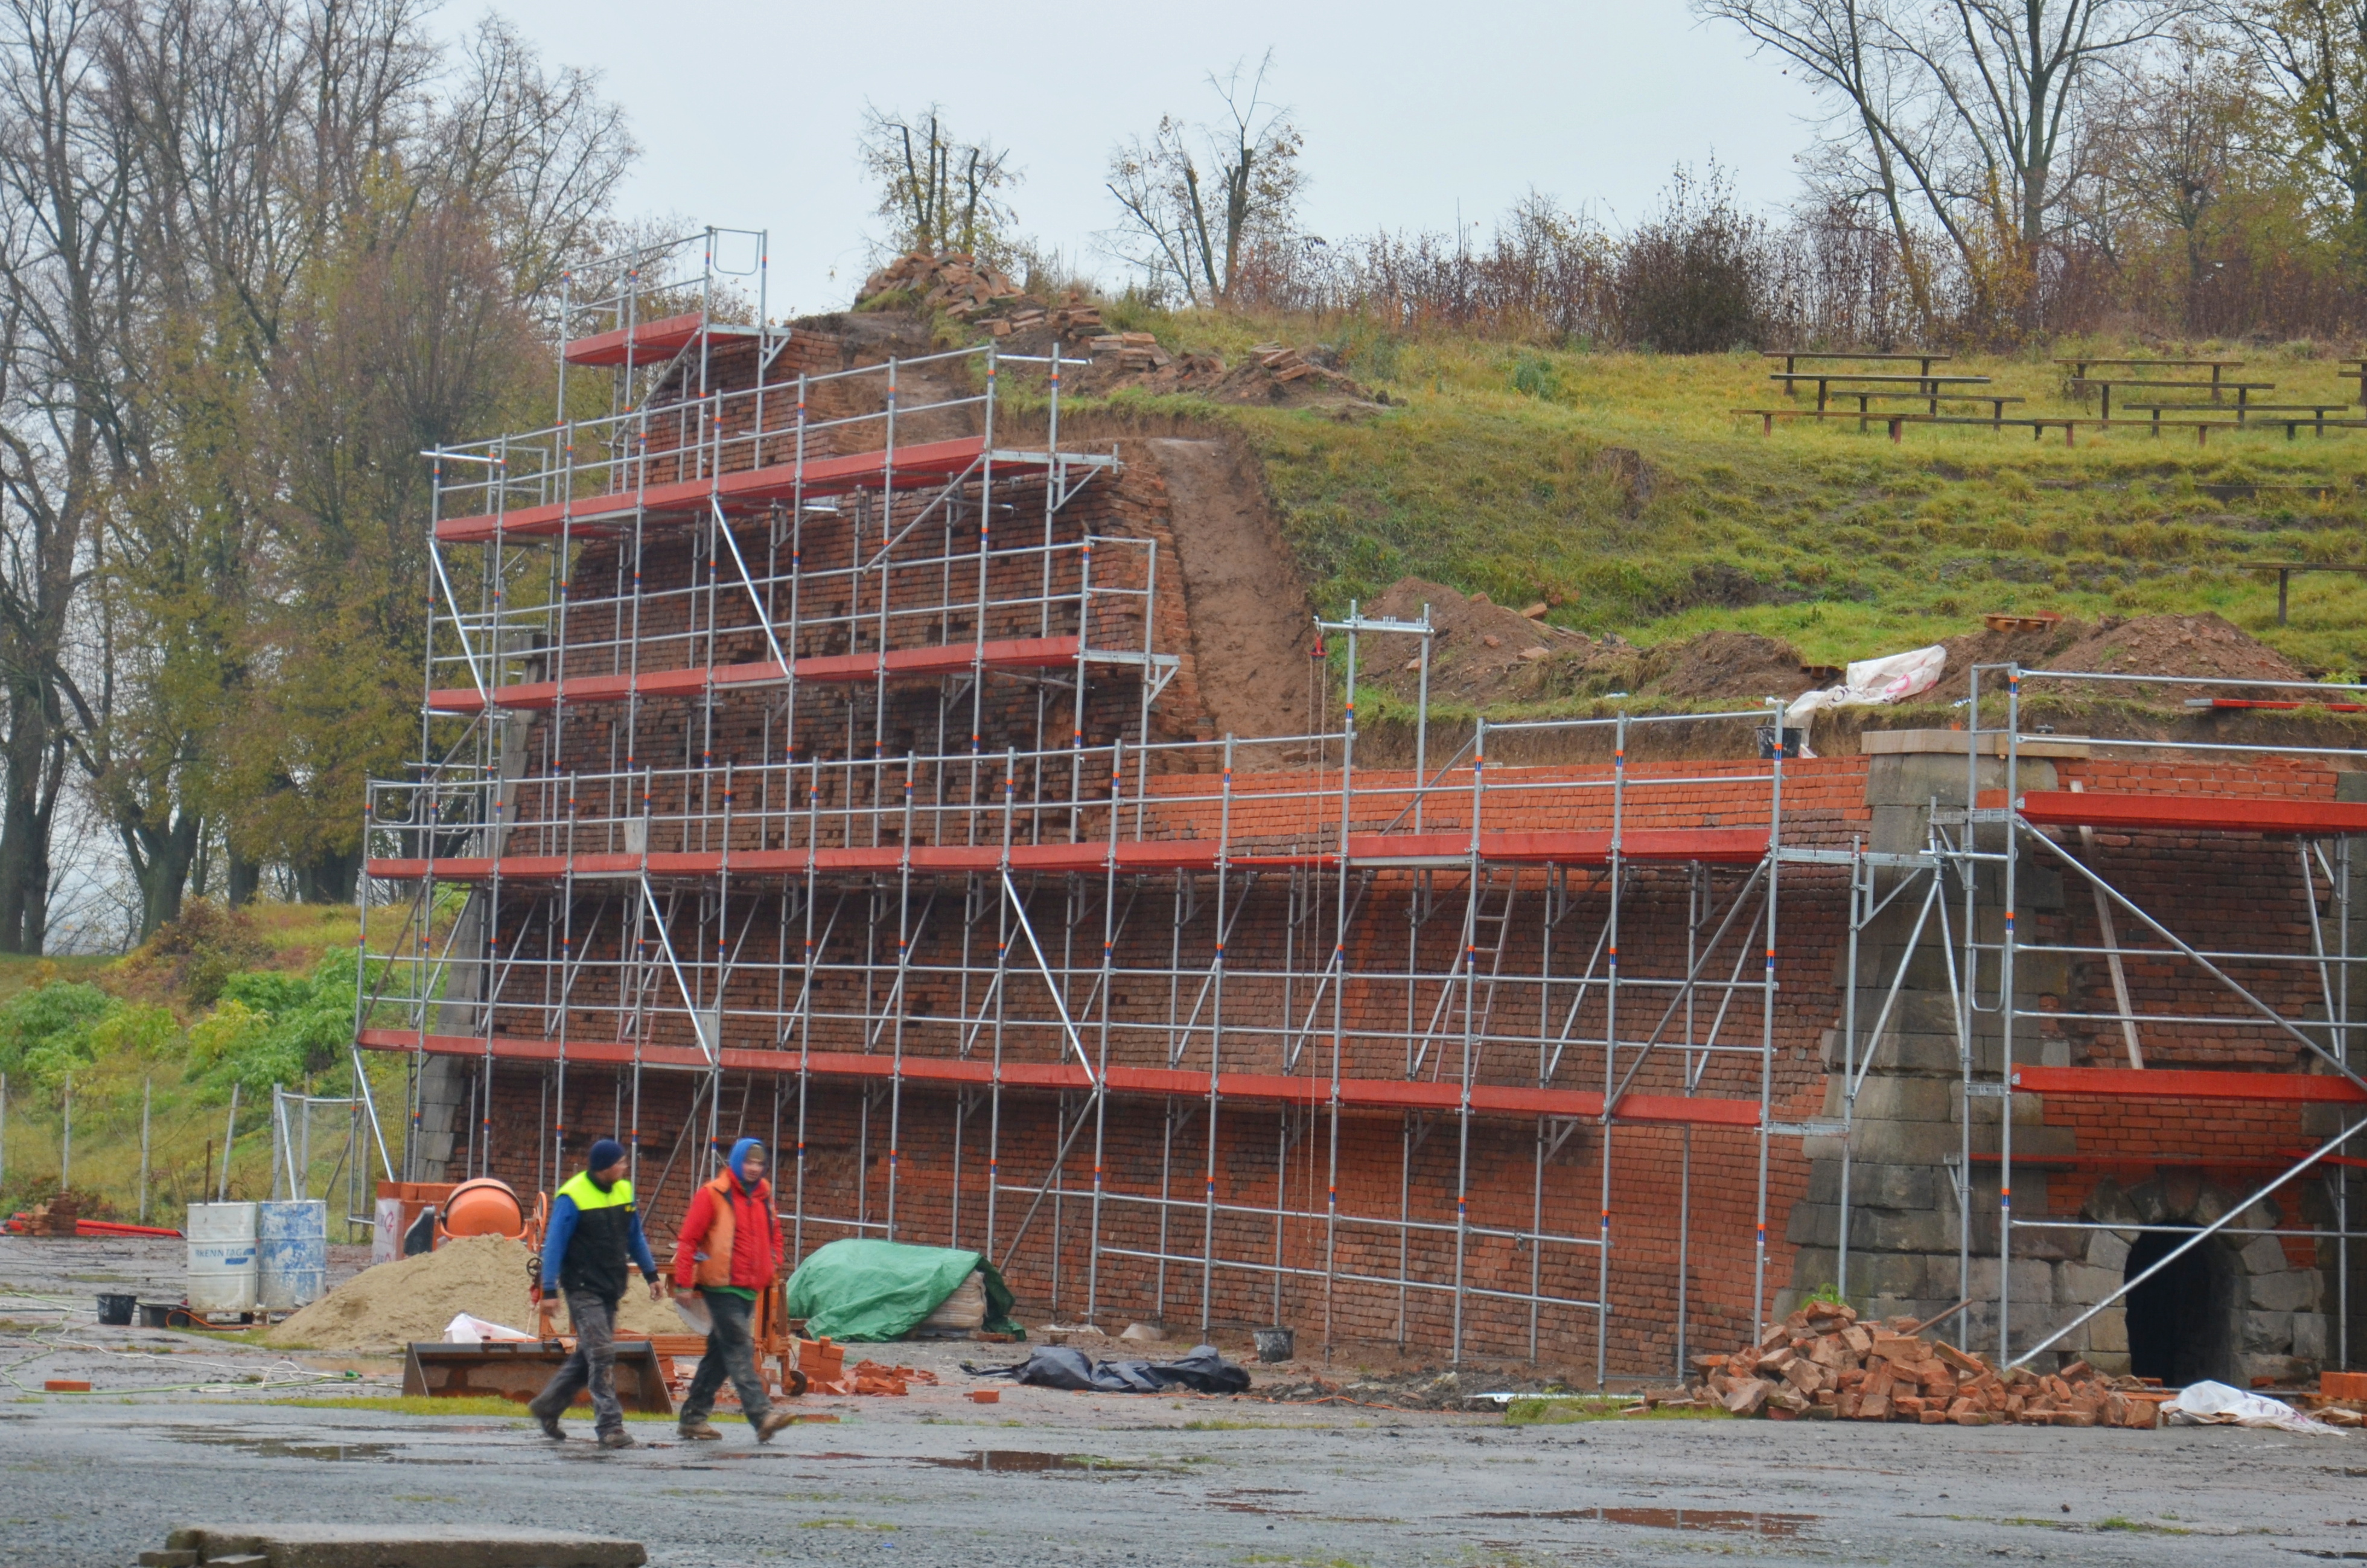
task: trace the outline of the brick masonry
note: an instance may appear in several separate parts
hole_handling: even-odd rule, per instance
[[[780,1139],[783,1195],[804,1246],[856,1233],[991,1249],[1036,1317],[1289,1324],[1340,1343],[1387,1341],[1544,1360],[1591,1376],[1599,1333],[1613,1374],[1671,1373],[1684,1346],[1718,1346],[1839,1273],[1840,1149],[1832,1138],[1769,1141],[1766,1303],[1753,1301],[1760,1139],[1739,1128],[1290,1108],[1265,1100],[1110,1096],[757,1074],[701,1074],[496,1065],[486,1114],[472,1065],[451,1058],[441,1095],[497,1175],[547,1186],[595,1135],[630,1136],[657,1231],[677,1221],[708,1126]],[[1756,1100],[1762,1073],[1776,1121],[1840,1115],[1848,913],[1838,867],[1784,868],[1771,1018],[1756,988],[1716,984],[1758,978],[1762,926],[1755,913],[1702,951],[1750,869],[1637,864],[1617,903],[1622,1052],[1606,1063],[1603,939],[1614,903],[1603,870],[1379,869],[1349,881],[1321,864],[1209,873],[1032,875],[1004,899],[995,878],[916,873],[744,877],[667,890],[666,937],[710,1001],[720,972],[724,1046],[1052,1064],[1086,1051],[1099,1064],[1295,1076],[1461,1081],[1464,1002],[1451,990],[1468,910],[1511,909],[1483,980],[1472,1084],[1603,1090],[1634,1067],[1633,1093],[1687,1093],[1684,1040],[1714,1043],[1689,1088],[1708,1098]],[[1319,856],[1337,849],[1340,758],[1240,745],[1228,781],[1187,652],[1146,733],[1134,673],[1095,674],[1080,721],[1070,688],[1023,672],[912,683],[775,687],[569,706],[528,719],[507,804],[510,855],[618,851],[624,818],[649,815],[651,850],[1219,838],[1230,856]],[[1017,478],[923,515],[924,497],[855,497],[835,514],[751,521],[733,536],[801,656],[1076,631],[1086,537],[1173,543],[1164,494],[1129,470],[1048,509],[1042,479]],[[1855,977],[1863,1027],[1906,964],[1899,1002],[1858,1099],[1852,1156],[1850,1293],[1873,1312],[1939,1312],[1957,1298],[1964,1098],[1949,996],[1931,937],[1910,948],[1903,905],[1866,932]],[[2175,1224],[2225,1210],[2265,1154],[2325,1133],[2323,1115],[2253,1105],[2017,1097],[2016,1211],[2024,1218]],[[699,1035],[657,966],[653,923],[616,886],[508,883],[476,906],[508,970],[490,1018],[501,1037],[694,1046]],[[693,526],[583,544],[571,570],[566,638],[527,678],[760,662],[770,654],[719,535]],[[2074,851],[2198,945],[2307,950],[2311,917],[2293,843],[2230,835],[2101,834]],[[1798,761],[1783,769],[1783,841],[1791,846],[1920,848],[1931,801],[1963,802],[1961,756]],[[2237,1244],[2239,1372],[2289,1375],[2327,1357],[2330,1262],[2308,1242]],[[1742,732],[1619,773],[1623,827],[1768,827],[1772,779]],[[2158,950],[2125,960],[2136,1007],[2226,1019],[2148,1032],[2150,1065],[2299,1071],[2299,1046],[2242,1024],[2239,1000]],[[2339,775],[2307,764],[2131,763],[2078,756],[2025,765],[2021,787],[2332,798]],[[2010,1278],[2017,1339],[2073,1316],[2120,1282],[2128,1232],[2017,1232]],[[1609,828],[1614,768],[1551,760],[1489,768],[1478,809],[1487,831]],[[1971,1104],[1970,1293],[1996,1297],[1998,1101]],[[2036,940],[2098,947],[2093,903],[2040,854],[2024,853],[2020,918]],[[2112,1011],[2107,966],[2078,955],[2026,961],[2016,996],[2050,1014]],[[2047,1018],[2020,1038],[2018,1062],[2120,1065],[2117,1026]],[[1352,830],[1384,828],[1413,802],[1410,772],[1359,769]],[[2251,963],[2235,975],[2292,1017],[2313,1016],[2315,970]],[[1469,770],[1423,803],[1426,832],[1470,831]],[[1179,572],[1150,601],[1156,646],[1187,651]],[[1093,610],[1097,647],[1140,640],[1140,597]],[[1114,742],[1169,749],[1110,806]],[[845,347],[806,334],[772,375],[838,368]],[[2102,1366],[2127,1353],[2116,1313],[2066,1344]],[[2287,1190],[2278,1216],[2316,1226],[2327,1218],[2323,1185]],[[1984,871],[1974,935],[1997,939],[2001,891]],[[1709,983],[1654,1031],[1690,960]],[[1059,748],[1007,786],[999,754]],[[1129,576],[1099,551],[1095,580],[1149,591],[1149,572]],[[1060,1006],[1014,924],[1022,910],[1060,991]],[[1996,1071],[1994,1016],[1975,1029],[1976,1065]],[[788,616],[789,563],[820,587]],[[883,569],[847,573],[901,528]],[[1996,1308],[1979,1305],[1961,1331],[1979,1344]],[[1338,931],[1344,982],[1321,980]]]

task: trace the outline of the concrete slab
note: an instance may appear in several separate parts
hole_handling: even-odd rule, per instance
[[[270,1568],[643,1568],[648,1555],[640,1542],[566,1532],[488,1526],[459,1527],[308,1524],[187,1525],[172,1529],[166,1550],[196,1551],[200,1563],[210,1565],[239,1558],[257,1558]]]

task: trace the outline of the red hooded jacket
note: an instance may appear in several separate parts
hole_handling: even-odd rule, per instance
[[[784,1241],[769,1183],[761,1179],[750,1190],[728,1171],[697,1189],[679,1235],[672,1269],[679,1288],[725,1286],[762,1292],[775,1282]]]

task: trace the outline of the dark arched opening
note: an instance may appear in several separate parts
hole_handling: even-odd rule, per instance
[[[2127,1295],[2125,1318],[2132,1372],[2175,1387],[2208,1379],[2228,1381],[2237,1369],[2235,1315],[2237,1272],[2233,1258],[2214,1240],[2191,1248]],[[2146,1233],[2131,1247],[2124,1278],[2135,1279],[2187,1239],[2177,1233]]]

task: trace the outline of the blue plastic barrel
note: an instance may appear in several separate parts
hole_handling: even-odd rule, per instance
[[[309,1304],[324,1293],[327,1261],[326,1202],[319,1199],[262,1201],[257,1205],[258,1302],[265,1311],[288,1311]]]

